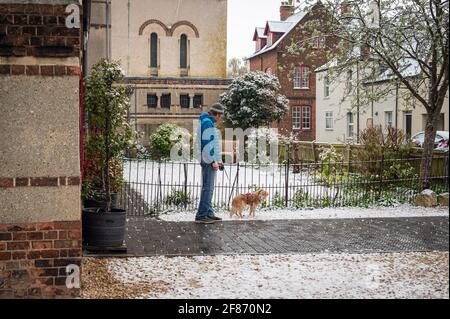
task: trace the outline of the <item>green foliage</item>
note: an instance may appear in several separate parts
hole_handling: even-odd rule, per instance
[[[286,203],[284,198],[281,197],[278,191],[277,191],[274,196],[272,200],[272,205],[276,207],[283,208],[281,207],[286,207]]]
[[[406,178],[411,178],[418,174],[417,169],[407,160],[399,160],[412,157],[413,144],[409,138],[400,130],[390,127],[384,133],[380,125],[372,128],[368,128],[361,133],[361,139],[362,147],[358,153],[358,159],[366,162],[359,165],[358,171],[362,173],[369,179],[381,179],[390,180]]]
[[[85,152],[86,166],[85,175],[86,179],[83,185],[82,195],[88,197],[93,196],[107,201],[107,211],[111,207],[111,192],[118,191],[122,183],[121,159],[126,149],[135,145],[138,136],[131,128],[127,121],[126,114],[130,107],[129,97],[130,89],[124,86],[114,85],[123,79],[124,74],[118,62],[109,62],[102,58],[92,69],[90,74],[85,81],[85,107],[87,111],[90,133],[85,142]]]
[[[189,193],[186,194],[184,191],[173,188],[170,194],[166,197],[165,201],[164,201],[166,205],[173,206],[179,206],[191,204],[191,197],[190,199],[191,194]]]
[[[186,133],[180,129],[180,127],[174,124],[166,123],[159,126],[157,130],[150,137],[149,144],[151,157],[156,160],[160,160],[169,159],[171,154],[171,150],[175,144],[187,139],[190,140],[190,136],[186,136]]]
[[[315,173],[315,178],[320,182],[324,183],[327,187],[335,184],[343,179],[348,177],[344,169],[343,162],[344,158],[342,154],[337,152],[335,148],[331,145],[330,147],[321,147],[319,157],[321,163],[319,171]]]

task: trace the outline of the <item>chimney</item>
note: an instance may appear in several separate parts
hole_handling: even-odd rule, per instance
[[[341,3],[340,8],[341,11],[341,15],[346,15],[349,11],[349,5],[347,1],[345,1]]]
[[[280,20],[283,21],[284,21],[292,15],[294,14],[295,7],[292,3],[294,2],[291,0],[287,0],[289,1],[283,1],[281,2],[280,11]]]

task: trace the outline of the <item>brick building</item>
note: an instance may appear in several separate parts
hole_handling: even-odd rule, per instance
[[[73,265],[76,269],[81,263],[80,148],[79,134],[80,128],[80,70],[81,29],[78,23],[82,9],[77,0],[1,0],[0,5],[0,180],[0,298],[65,297],[79,295],[79,289],[66,287],[66,266]],[[66,20],[71,20],[70,27],[66,24]]]
[[[300,140],[311,141],[315,140],[316,104],[315,69],[326,63],[326,52],[334,43],[333,39],[324,37],[316,37],[306,26],[308,21],[326,18],[321,10],[322,6],[318,4],[311,8],[308,12],[296,10],[292,1],[283,1],[280,8],[280,21],[267,21],[265,27],[256,27],[253,39],[256,51],[249,59],[251,71],[260,71],[272,74],[277,76],[281,85],[281,92],[289,99],[289,112],[285,119],[274,125],[284,134],[295,133]],[[302,45],[304,49],[300,54],[290,54],[287,49],[293,42]]]
[[[162,123],[173,123],[193,131],[193,121],[197,121],[200,113],[208,109],[228,87],[230,80],[226,79],[227,15],[227,0],[201,0],[189,1],[167,0],[135,0],[131,1],[113,0],[99,0],[92,3],[90,38],[88,48],[88,58],[90,66],[103,57],[114,60],[120,60],[126,76],[125,82],[134,89],[131,98],[132,105],[129,116],[131,122],[138,132],[143,133],[142,144],[147,145],[149,136]],[[198,12],[208,12],[208,19]]]

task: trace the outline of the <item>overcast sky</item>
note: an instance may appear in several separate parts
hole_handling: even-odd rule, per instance
[[[279,20],[279,9],[281,0],[228,0],[228,36],[227,50],[228,60],[234,57],[243,57],[248,56],[254,52],[255,45],[252,39],[255,26],[264,27],[267,20]]]

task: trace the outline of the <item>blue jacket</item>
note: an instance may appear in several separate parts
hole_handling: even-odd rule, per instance
[[[199,120],[200,124],[198,128],[197,135],[198,142],[201,158],[201,163],[205,163],[209,164],[213,162],[222,162],[222,152],[220,135],[215,124],[216,120],[209,113],[204,112],[200,114]]]

